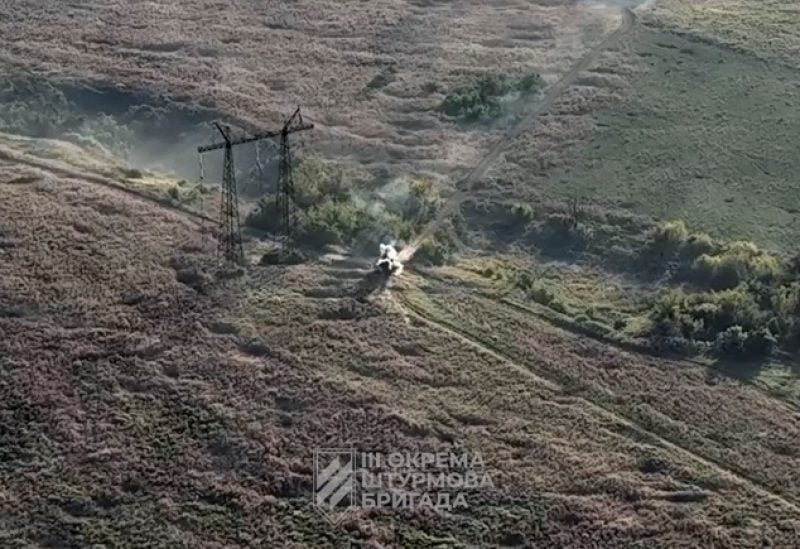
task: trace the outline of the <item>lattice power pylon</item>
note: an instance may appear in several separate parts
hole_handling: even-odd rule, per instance
[[[281,215],[281,233],[287,239],[293,235],[297,224],[294,199],[294,188],[291,175],[292,164],[289,135],[296,132],[313,129],[314,125],[303,122],[299,107],[280,130],[232,140],[229,126],[215,125],[222,135],[224,142],[198,147],[199,155],[213,150],[224,149],[223,180],[220,221],[219,252],[229,261],[237,262],[243,260],[243,254],[238,205],[238,195],[235,177],[233,153],[233,146],[277,137],[281,137],[281,160],[279,166],[279,185],[276,197],[279,215]]]
[[[220,231],[218,247],[219,253],[227,260],[233,262],[241,262],[243,258],[243,253],[238,204],[238,195],[234,169],[233,146],[230,139],[230,127],[222,127],[216,124],[225,141],[224,150],[223,178],[220,219]]]
[[[282,235],[285,240],[285,245],[289,245],[297,227],[297,219],[294,184],[292,174],[292,156],[289,136],[296,119],[299,128],[303,126],[303,119],[298,108],[285,124],[281,133],[279,173],[278,190],[276,197],[276,208],[281,218]]]

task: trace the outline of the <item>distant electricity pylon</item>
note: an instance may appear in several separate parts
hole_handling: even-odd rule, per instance
[[[299,107],[285,124],[281,132],[281,139],[280,148],[281,156],[279,167],[278,191],[276,195],[276,209],[281,217],[282,235],[285,239],[285,244],[290,243],[297,226],[296,207],[294,185],[292,174],[292,159],[289,135],[296,128],[303,128],[305,125]]]
[[[220,149],[224,149],[223,179],[220,222],[219,251],[227,261],[238,262],[243,261],[243,254],[238,204],[238,196],[234,169],[233,146],[277,137],[281,138],[281,157],[279,165],[279,183],[276,195],[277,214],[281,216],[281,233],[286,239],[286,244],[293,235],[297,223],[295,210],[291,150],[288,136],[293,133],[313,129],[313,124],[304,123],[299,107],[279,131],[266,132],[247,137],[232,139],[229,127],[215,124],[225,141],[204,146],[198,147],[198,154]]]

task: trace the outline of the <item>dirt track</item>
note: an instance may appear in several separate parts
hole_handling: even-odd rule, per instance
[[[554,84],[547,89],[542,99],[532,107],[515,123],[508,127],[505,133],[489,150],[472,170],[456,184],[457,192],[448,202],[435,219],[431,221],[418,238],[401,255],[401,260],[408,261],[424,241],[429,238],[446,217],[458,209],[463,201],[470,196],[471,187],[475,182],[484,177],[488,169],[505,151],[509,143],[523,132],[528,130],[537,117],[549,110],[569,86],[573,84],[580,74],[597,61],[603,52],[619,43],[635,26],[637,19],[633,11],[627,8],[622,10],[622,22],[618,29],[611,34],[588,53]]]
[[[763,496],[773,499],[794,512],[800,514],[800,506],[786,498],[770,490],[744,473],[735,471],[713,460],[695,452],[661,436],[632,419],[619,414],[588,398],[576,396],[601,416],[608,417],[621,422],[635,431],[644,435],[653,442],[669,449],[676,450],[693,461],[716,470],[720,474],[731,478]],[[463,333],[449,323],[429,317],[400,296],[396,301],[400,303],[405,314],[416,319],[433,328],[446,333],[506,363],[517,371],[524,372],[538,383],[558,392],[564,392],[565,388],[555,381],[536,373],[535,368],[526,364],[521,364],[501,349],[484,341],[476,339],[468,334]]]

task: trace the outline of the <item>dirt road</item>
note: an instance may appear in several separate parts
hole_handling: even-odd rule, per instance
[[[743,471],[737,471],[728,466],[688,448],[657,433],[636,421],[584,396],[576,395],[572,397],[582,402],[597,414],[622,423],[652,443],[681,454],[684,458],[714,470],[720,475],[746,487],[756,493],[779,503],[789,510],[800,515],[800,506],[788,498],[776,493]],[[530,364],[520,362],[509,353],[486,340],[476,338],[469,334],[463,332],[449,322],[431,317],[418,308],[401,294],[397,294],[393,297],[403,310],[404,314],[432,328],[471,346],[497,359],[501,360],[517,371],[523,372],[535,382],[557,392],[565,392],[565,388],[557,380],[549,379]]]
[[[625,8],[622,12],[622,21],[619,27],[588,53],[554,84],[547,89],[541,100],[528,109],[516,123],[511,125],[468,174],[455,185],[458,191],[448,202],[435,219],[431,221],[418,238],[401,252],[401,260],[405,262],[411,258],[424,241],[428,239],[448,216],[458,209],[463,201],[469,197],[472,185],[486,175],[488,169],[506,150],[510,142],[524,132],[528,130],[537,117],[549,110],[569,86],[573,84],[580,74],[596,62],[604,51],[618,44],[636,25],[636,16],[632,10]]]

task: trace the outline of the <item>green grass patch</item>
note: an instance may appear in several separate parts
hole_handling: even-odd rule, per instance
[[[562,200],[572,197],[613,209],[629,210],[661,219],[681,219],[714,238],[750,240],[761,246],[778,250],[793,250],[800,239],[800,224],[795,222],[800,211],[800,187],[795,183],[800,163],[794,144],[800,131],[800,93],[794,72],[783,66],[765,64],[743,54],[660,32],[643,29],[635,46],[639,56],[641,73],[632,82],[633,88],[622,105],[599,114],[599,126],[591,142],[580,152],[576,167],[552,174],[541,186],[547,196]]]

